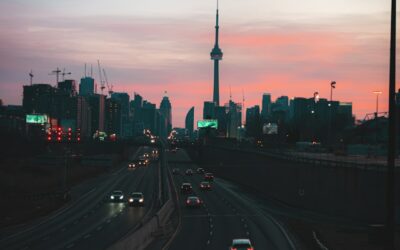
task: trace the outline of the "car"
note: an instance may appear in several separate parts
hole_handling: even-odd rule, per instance
[[[128,201],[128,205],[133,206],[143,206],[144,204],[144,197],[143,193],[139,192],[134,192],[129,196]]]
[[[203,202],[199,197],[195,196],[188,196],[185,203],[186,205],[186,207],[194,207],[192,208],[202,207],[200,206],[204,203]]]
[[[118,190],[116,190],[112,192],[110,196],[110,201],[115,202],[123,202],[124,196],[123,192]]]
[[[181,193],[192,193],[192,185],[189,183],[182,183],[181,188]]]
[[[189,176],[193,175],[193,170],[191,169],[187,169],[185,172],[185,174]]]
[[[175,175],[179,175],[180,173],[180,169],[178,168],[174,168],[172,171],[173,174]]]
[[[214,177],[212,173],[205,173],[204,176],[204,180],[209,181],[213,181],[214,179]]]
[[[200,189],[203,190],[211,190],[211,183],[207,181],[204,181],[200,183]]]
[[[135,169],[137,164],[136,162],[132,162],[128,164],[128,169]]]
[[[204,174],[205,170],[202,168],[197,168],[197,170],[196,170],[198,174]]]
[[[176,150],[178,149],[175,148],[171,149],[172,154],[173,153],[176,153],[178,151]]]
[[[148,153],[144,153],[143,156],[145,158],[149,158],[149,154]]]
[[[254,250],[253,246],[252,245],[250,240],[248,239],[233,239],[232,242],[232,246],[231,244],[230,250]]]

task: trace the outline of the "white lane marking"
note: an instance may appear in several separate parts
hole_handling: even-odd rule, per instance
[[[109,218],[106,222],[106,223],[110,223],[111,221]]]
[[[92,236],[90,235],[92,234],[88,234],[86,235],[82,238],[86,239]]]
[[[251,234],[247,231],[246,234],[249,235]]]
[[[213,234],[213,231],[210,231],[210,236],[214,235]]]
[[[207,243],[208,246],[210,244],[210,240],[208,240]]]
[[[98,231],[100,231],[102,228],[102,226],[99,226],[95,229]]]

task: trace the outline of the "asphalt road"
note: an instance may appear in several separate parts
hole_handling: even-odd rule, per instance
[[[216,177],[213,183],[213,189],[210,191],[200,191],[199,184],[203,179],[203,175],[197,174],[190,176],[184,175],[186,169],[190,168],[196,170],[197,166],[192,163],[184,150],[178,150],[177,153],[168,153],[168,164],[171,169],[176,168],[180,168],[181,175],[174,175],[174,183],[179,194],[179,199],[181,214],[181,226],[176,236],[169,247],[170,250],[174,250],[189,249],[193,250],[202,249],[228,249],[233,239],[238,238],[249,238],[252,242],[255,249],[295,249],[294,243],[280,222],[258,205],[263,202],[248,197],[241,191],[240,187]],[[185,200],[187,196],[180,193],[180,185],[184,182],[192,183],[194,194],[200,197],[204,202],[203,206],[199,208],[185,208]]]
[[[92,188],[71,201],[71,204],[45,219],[37,221],[35,224],[25,227],[19,228],[17,232],[1,232],[0,249],[104,249],[106,248],[135,228],[148,213],[152,213],[158,193],[158,174],[159,168],[158,163],[151,163],[148,167],[144,167],[133,170],[128,170],[126,163],[121,165],[121,169],[111,174],[98,178],[78,188],[72,192]],[[145,199],[145,207],[131,207],[127,206],[125,198],[130,193],[136,191],[143,192]],[[123,190],[125,197],[123,203],[113,203],[109,202],[108,197],[113,190]],[[141,154],[145,151],[150,151],[150,148],[142,148],[137,151],[135,155]]]

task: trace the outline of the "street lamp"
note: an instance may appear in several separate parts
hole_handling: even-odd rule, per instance
[[[379,95],[382,94],[382,91],[373,91],[373,92],[376,96],[376,105],[375,120],[378,116],[378,105]]]
[[[332,112],[332,104],[333,94],[333,90],[336,86],[336,81],[332,81],[330,84],[331,88],[330,89],[330,101],[328,105],[329,109],[329,113],[328,136],[328,144],[331,144],[331,134]]]

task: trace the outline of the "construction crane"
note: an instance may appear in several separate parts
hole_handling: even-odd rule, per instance
[[[105,89],[104,82],[102,76],[101,68],[100,63],[99,59],[98,61],[97,59],[98,65],[99,74],[100,80],[100,84],[101,94],[103,94],[103,90]]]
[[[113,90],[113,85],[111,85],[109,84],[107,75],[105,70],[103,67],[102,71],[103,69],[104,76],[108,91],[109,95],[111,96],[112,93],[114,93]]]
[[[33,76],[33,72],[32,69],[29,73],[30,81],[30,85],[32,85],[34,74]]]
[[[71,72],[65,72],[65,68],[64,67],[62,74],[61,73],[63,81],[65,81],[65,75],[71,75]]]
[[[58,84],[59,80],[59,75],[61,72],[61,71],[58,67],[50,73],[48,74],[51,75],[56,75],[56,86]]]

